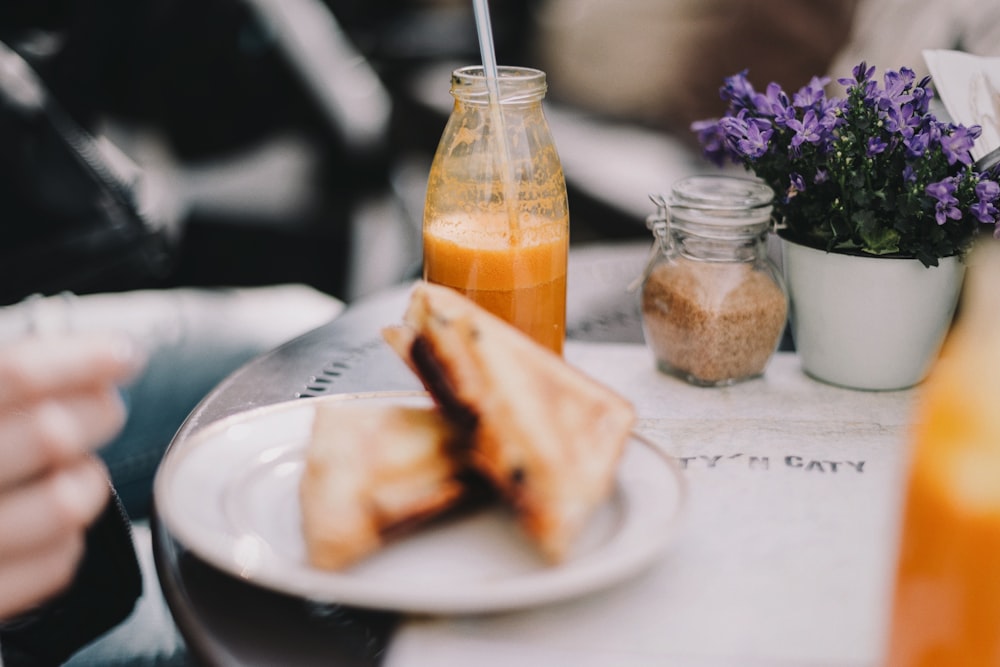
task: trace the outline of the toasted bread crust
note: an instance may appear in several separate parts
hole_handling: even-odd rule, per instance
[[[566,558],[574,539],[594,510],[612,492],[615,470],[636,415],[630,403],[505,322],[483,310],[453,290],[421,282],[415,288],[402,326],[384,332],[393,349],[414,369],[451,420],[463,419],[463,425],[474,428],[470,464],[491,480],[516,509],[521,524],[547,558],[556,563]]]
[[[405,526],[412,527],[456,504],[463,494],[461,452],[461,436],[436,409],[398,406],[352,405],[345,402],[317,403],[311,442],[307,450],[305,470],[299,488],[305,541],[310,564],[327,569],[343,569],[380,548],[390,534]]]

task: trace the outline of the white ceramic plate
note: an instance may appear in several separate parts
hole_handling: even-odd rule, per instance
[[[673,460],[639,438],[630,438],[619,470],[617,487],[611,498],[595,514],[566,562],[557,566],[546,565],[503,508],[491,508],[421,529],[386,546],[377,554],[341,574],[309,566],[301,533],[298,488],[315,407],[318,401],[386,401],[429,406],[430,398],[421,392],[385,392],[304,399],[273,405],[228,418],[171,447],[156,477],[154,492],[158,514],[170,533],[197,556],[224,571],[256,585],[318,601],[413,613],[450,614],[491,612],[556,602],[604,588],[635,574],[651,564],[670,542],[684,494],[682,476]]]

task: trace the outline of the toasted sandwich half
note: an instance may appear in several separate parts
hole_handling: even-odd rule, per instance
[[[569,364],[559,356],[457,292],[445,287],[420,281],[414,290],[402,325],[383,330],[384,339],[418,375],[450,421],[460,429],[472,433],[468,462],[489,480],[512,505],[521,525],[551,562],[563,561],[588,519],[613,490],[616,469],[636,416],[629,401]]]
[[[299,488],[305,542],[310,563],[319,568],[341,570],[377,550],[393,535],[415,526],[457,504],[463,495],[462,435],[448,423],[435,406],[417,407],[393,404],[380,405],[338,401],[317,403],[311,439],[306,451],[306,466]]]

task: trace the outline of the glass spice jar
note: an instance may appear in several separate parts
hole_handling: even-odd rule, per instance
[[[766,250],[774,194],[770,187],[758,181],[726,176],[693,176],[674,183],[669,199],[651,197],[658,209],[646,221],[654,236],[654,247],[642,281],[641,302],[644,336],[660,370],[699,386],[727,385],[762,375],[780,340],[786,322],[788,303],[784,282]]]

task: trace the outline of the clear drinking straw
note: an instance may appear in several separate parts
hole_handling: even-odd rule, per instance
[[[487,0],[473,0],[473,4],[485,80],[488,94],[491,123],[498,136],[498,144],[501,154],[501,175],[504,187],[504,197],[508,215],[512,242],[516,242],[519,225],[517,213],[517,198],[513,168],[509,155],[508,139],[501,110],[500,86],[489,10]]]
[[[499,103],[499,89],[498,74],[490,15],[487,0],[473,0],[475,18],[484,74],[491,103]]]

